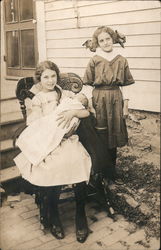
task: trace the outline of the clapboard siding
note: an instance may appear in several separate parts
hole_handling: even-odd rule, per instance
[[[132,85],[125,88],[124,89],[124,93],[126,90],[127,94],[127,95],[130,101],[129,104],[130,104],[130,108],[140,110],[145,110],[157,112],[160,112],[160,84],[157,82],[156,82],[137,81]]]
[[[60,68],[61,72],[74,72],[83,77],[85,69],[89,60],[94,54],[84,47],[82,45],[86,40],[91,38],[93,33],[98,26],[102,25],[106,25],[126,35],[126,40],[125,49],[122,49],[119,45],[115,45],[115,50],[120,54],[126,57],[128,60],[130,68],[136,83],[127,89],[130,101],[130,108],[154,111],[159,111],[160,101],[159,102],[160,74],[160,10],[161,10],[159,1],[88,1],[74,0],[76,1],[45,0],[45,16],[46,44],[47,58],[55,62]]]
[[[146,2],[146,3],[143,1],[114,1],[111,3],[104,3],[101,5],[101,9],[96,6],[97,5],[91,6],[87,9],[86,7],[80,7],[79,10],[81,16],[99,15],[115,13],[123,13],[127,12],[138,11],[155,8],[159,8],[160,6],[158,2],[153,3],[152,1]],[[100,7],[100,4],[99,5]]]
[[[131,46],[143,46],[141,45],[148,46],[153,46],[160,45],[160,35],[158,34],[154,34],[156,35],[146,35],[130,36],[126,36],[126,47]],[[90,37],[86,37],[86,38],[77,38],[71,39],[73,38],[61,39],[51,39],[47,40],[47,48],[75,48],[81,47],[83,43],[87,40],[87,38],[90,39]]]
[[[159,46],[151,47],[146,47],[142,46],[144,47],[127,47],[126,49],[118,48],[118,53],[122,53],[120,54],[127,57],[137,57],[135,58],[144,57],[160,57],[160,48]],[[53,57],[69,57],[67,58],[74,57],[78,58],[85,57],[89,57],[93,56],[93,53],[92,53],[88,50],[82,47],[83,48],[71,48],[57,49],[55,48],[47,49],[47,54],[49,58]]]
[[[71,9],[52,11],[48,11],[46,14],[46,21],[60,20],[67,19],[75,18],[76,15],[73,6]]]
[[[139,61],[138,58],[129,58],[127,57],[130,67],[142,69],[155,69],[159,70],[160,68],[160,58],[150,58],[150,60],[147,60],[147,58],[139,58]],[[73,67],[80,68],[86,66],[89,61],[90,58],[70,58],[70,67],[75,68]],[[69,63],[69,58],[61,58],[63,57],[58,58],[52,57],[51,59],[60,67],[64,67],[68,65]]]
[[[46,1],[45,10],[48,11],[52,11],[65,9],[72,8],[73,6],[73,2],[68,0],[69,1],[59,1],[61,0],[55,1],[54,0],[47,3]],[[97,1],[90,1],[92,2],[86,1],[81,1],[76,4],[79,6],[87,6],[98,5]],[[106,3],[108,2],[106,1],[99,1],[99,4]],[[109,0],[108,3],[109,3],[113,2]]]
[[[103,24],[114,25],[131,23],[135,23],[160,21],[160,10],[159,8],[157,9],[153,9],[141,11],[128,12],[117,13],[100,15],[97,16],[81,17],[80,26],[80,28],[87,27],[98,26]],[[56,20],[46,21],[46,29],[48,30],[67,29],[76,27],[77,20],[76,19],[65,19],[65,18],[61,20]],[[108,13],[108,8],[107,11]]]
[[[135,80],[153,81],[158,81],[159,83],[160,79],[160,71],[158,70],[151,70],[147,69],[149,70],[139,69],[132,69],[132,66],[131,68],[131,72]]]
[[[160,34],[160,22],[154,22],[150,23],[139,23],[135,24],[117,25],[110,25],[108,26],[117,30],[118,28],[118,30],[126,35],[130,36],[135,35],[157,34]],[[83,38],[87,39],[90,35],[91,37],[93,33],[97,26],[96,27],[92,27],[86,28],[76,29],[76,26],[74,29],[62,30],[54,30],[46,31],[46,35],[47,39],[57,39],[76,38]]]
[[[145,4],[144,1],[140,3],[140,0],[138,3],[137,1],[129,3],[122,1],[119,2],[107,3],[108,2],[100,3],[99,2],[99,7],[98,9],[98,5],[90,6],[90,8],[87,8],[87,6],[79,8],[79,13],[81,17],[97,16],[111,14],[116,14],[128,12],[138,11],[156,8],[158,8],[160,7],[158,2],[152,3],[154,2],[150,1],[149,2]],[[68,9],[63,9],[55,10],[54,8],[50,10],[46,13],[46,20],[56,20],[60,19],[74,18],[76,14],[75,11],[75,10],[71,4],[71,7]]]

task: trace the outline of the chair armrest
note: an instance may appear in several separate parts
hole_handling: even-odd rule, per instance
[[[34,85],[34,81],[33,77],[25,77],[27,78],[23,78],[19,80],[17,85],[16,92],[16,96],[19,100],[23,101],[27,98],[28,98],[32,99],[34,95],[30,90],[33,85]]]
[[[82,80],[77,74],[73,73],[61,73],[60,76],[60,80],[59,85],[62,89],[71,91],[75,93],[76,93],[80,92],[83,86],[83,82]]]
[[[26,110],[25,99],[28,98],[32,99],[34,96],[34,95],[30,90],[33,85],[34,85],[34,78],[32,77],[25,77],[27,78],[23,78],[19,80],[17,85],[16,92],[16,97],[17,97],[19,101],[22,114],[23,114],[23,115],[25,121],[27,116],[26,114]]]

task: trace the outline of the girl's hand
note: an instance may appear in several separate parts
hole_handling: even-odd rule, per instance
[[[129,114],[128,107],[128,103],[129,99],[124,99],[123,113],[124,120],[125,119],[127,119]]]
[[[78,126],[77,122],[76,124],[75,122],[74,124],[70,130],[69,132],[64,135],[64,138],[69,138],[72,134],[73,136],[73,134],[76,130]]]
[[[66,128],[64,127],[68,128],[72,119],[75,115],[75,114],[74,110],[67,110],[69,111],[64,111],[59,114],[57,119],[58,123],[58,126],[62,126],[62,128]]]
[[[96,112],[94,108],[93,108],[91,109],[90,110],[90,111],[95,118],[96,118]]]

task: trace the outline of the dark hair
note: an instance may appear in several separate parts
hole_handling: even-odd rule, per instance
[[[57,75],[57,84],[61,83],[60,82],[60,71],[57,65],[54,63],[50,61],[44,61],[42,62],[41,62],[37,65],[35,73],[35,78],[37,83],[38,82],[41,80],[41,76],[43,72],[47,69],[49,69],[55,71]],[[57,86],[54,87],[54,88],[58,94],[58,101],[59,103],[62,94],[61,89]]]
[[[59,83],[60,79],[60,71],[57,65],[54,63],[50,61],[44,61],[42,62],[41,62],[37,65],[35,73],[35,79],[38,81],[40,81],[42,73],[47,69],[49,69],[55,71],[57,75],[57,83]]]
[[[108,33],[111,37],[113,41],[114,44],[116,40],[116,34],[114,30],[106,26],[101,26],[97,28],[93,35],[93,37],[92,41],[95,47],[97,48],[99,46],[98,42],[98,38],[99,34],[101,34],[103,32]]]

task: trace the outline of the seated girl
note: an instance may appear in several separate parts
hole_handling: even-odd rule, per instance
[[[86,184],[89,180],[91,168],[91,159],[89,155],[78,139],[79,139],[77,135],[72,135],[67,138],[63,138],[56,148],[51,151],[39,164],[31,164],[22,152],[14,159],[21,173],[23,178],[33,185],[39,194],[40,221],[45,228],[49,227],[53,235],[58,239],[64,238],[65,234],[59,217],[58,204],[61,185],[69,184],[73,184],[76,203],[76,214],[75,218],[76,226],[76,237],[78,242],[83,243],[87,238],[89,233],[85,209],[86,188]],[[36,77],[41,83],[42,89],[32,100],[32,116],[35,120],[48,115],[54,111],[61,101],[62,95],[63,97],[62,91],[58,85],[60,79],[58,66],[50,61],[46,61],[39,64],[35,73]],[[73,117],[84,118],[89,116],[89,111],[82,107],[82,109],[74,109],[65,111],[64,115],[59,117],[64,120],[65,124],[72,120]],[[41,145],[43,149],[44,141],[41,141]],[[37,123],[37,130],[39,130],[39,124]],[[44,132],[49,126],[53,126],[51,124],[46,128],[44,128]]]
[[[23,154],[31,163],[35,165],[40,163],[43,159],[59,145],[63,138],[68,133],[72,130],[72,131],[77,128],[79,124],[79,119],[75,116],[71,121],[69,126],[62,126],[59,123],[59,115],[68,110],[79,110],[84,109],[88,107],[88,101],[84,94],[80,93],[76,94],[72,93],[69,91],[65,91],[61,98],[60,103],[55,109],[48,114],[44,116],[40,117],[35,120],[34,113],[31,113],[27,120],[28,126],[21,134],[17,140],[16,144],[21,150]],[[33,103],[39,103],[39,99],[36,97]],[[41,95],[40,92],[37,96]],[[22,158],[22,153],[21,156]]]

